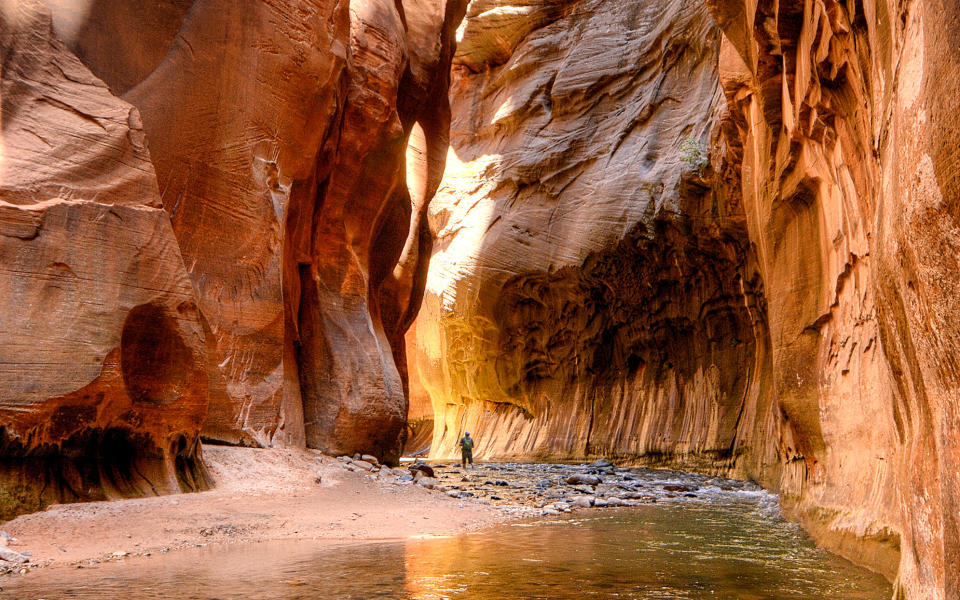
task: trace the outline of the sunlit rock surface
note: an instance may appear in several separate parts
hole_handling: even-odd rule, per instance
[[[454,116],[448,171],[430,212],[437,239],[423,310],[408,337],[413,389],[429,397],[435,412],[433,454],[452,456],[463,430],[475,432],[479,457],[568,457],[604,454],[749,476],[782,493],[785,508],[827,546],[892,578],[909,598],[952,598],[960,594],[957,374],[957,194],[958,147],[956,54],[958,7],[938,1],[841,3],[661,2],[638,4],[583,2],[472,2],[463,28],[452,93]]]
[[[926,0],[907,4],[872,0],[858,3],[810,2],[790,6],[713,1],[712,9],[724,33],[720,70],[733,122],[725,137],[732,161],[741,163],[744,205],[765,285],[773,359],[773,391],[784,418],[778,453],[786,465],[781,479],[786,502],[823,542],[892,575],[896,567],[879,561],[900,545],[899,592],[911,598],[952,598],[960,596],[960,421],[958,417],[958,283],[958,153],[960,129],[955,115],[960,86],[956,68],[960,7],[956,3]]]
[[[116,97],[52,34],[50,16],[43,4],[26,1],[7,5],[0,15],[2,134],[0,138],[0,299],[3,315],[0,326],[0,519],[50,503],[197,489],[205,486],[197,436],[207,412],[207,339],[202,318],[168,218],[162,206],[138,110]]]
[[[719,34],[706,9],[694,2],[621,3],[597,0],[577,3],[470,3],[455,64],[451,150],[443,184],[430,209],[437,235],[424,304],[411,339],[412,388],[429,392],[436,415],[432,452],[450,456],[465,427],[479,438],[478,456],[570,457],[591,454],[673,454],[690,463],[733,460],[753,438],[752,430],[737,438],[738,422],[752,427],[766,415],[756,403],[759,393],[752,376],[765,356],[756,347],[754,329],[764,327],[748,260],[746,223],[738,199],[724,190],[723,164],[711,165],[706,154],[725,104],[717,77]],[[504,39],[505,32],[530,30],[522,40]]]

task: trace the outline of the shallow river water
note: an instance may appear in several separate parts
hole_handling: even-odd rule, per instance
[[[779,599],[888,600],[891,586],[882,578],[814,546],[798,527],[780,518],[774,497],[761,491],[702,491],[695,497],[673,497],[643,506],[577,512],[550,519],[523,522],[467,535],[332,547],[306,542],[267,542],[240,546],[208,547],[80,569],[45,569],[0,582],[4,589],[0,597],[22,600],[95,599],[162,600],[261,600],[398,598],[412,600],[469,599],[697,599],[774,600]]]

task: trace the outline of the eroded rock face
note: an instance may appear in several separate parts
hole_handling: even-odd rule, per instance
[[[764,329],[755,280],[751,275],[742,207],[716,183],[724,178],[708,162],[705,149],[724,104],[716,75],[719,35],[705,8],[694,2],[619,3],[599,0],[580,2],[472,2],[464,23],[453,88],[453,138],[444,182],[430,209],[437,237],[424,304],[410,348],[415,388],[429,392],[435,413],[433,453],[451,456],[464,428],[476,433],[479,457],[532,456],[562,458],[598,453],[675,455],[687,462],[732,461],[753,433],[735,439],[742,413],[762,414],[752,376],[764,355],[756,346],[754,328]]]
[[[751,238],[756,244],[768,302],[776,396],[787,423],[779,452],[788,463],[782,485],[788,501],[819,538],[864,562],[873,563],[871,541],[900,548],[898,593],[913,598],[952,598],[960,594],[960,531],[956,507],[960,486],[958,471],[957,308],[951,297],[957,288],[957,150],[960,133],[953,111],[960,90],[956,75],[958,5],[934,0],[909,3],[870,1],[854,3],[809,2],[789,7],[761,1],[755,9],[738,3],[714,3],[713,10],[726,35],[720,68],[735,127],[727,139],[734,161],[742,161],[742,185]],[[873,564],[892,575],[890,566]]]
[[[822,543],[898,581],[898,594],[919,598],[953,598],[959,593],[957,384],[956,247],[958,126],[948,107],[958,96],[956,7],[936,0],[911,2],[660,2],[645,6],[584,2],[473,2],[468,10],[453,91],[454,134],[447,176],[430,213],[438,236],[424,310],[409,344],[416,389],[429,394],[435,413],[434,454],[448,457],[464,428],[476,432],[478,457],[563,457],[610,453],[749,476],[782,493],[785,509]],[[704,167],[686,137],[711,148]]]
[[[116,93],[139,109],[162,204],[168,214],[214,348],[204,357],[210,409],[203,435],[232,443],[308,445],[333,452],[372,452],[385,459],[399,452],[407,408],[402,338],[420,303],[431,239],[423,216],[445,166],[449,114],[447,95],[455,29],[465,10],[465,1],[291,0],[272,3],[225,0],[169,0],[136,7],[114,0],[80,3],[50,1],[55,35]],[[96,175],[108,187],[120,185],[105,174]],[[19,194],[25,183],[11,182],[9,188]]]
[[[50,15],[41,3],[23,1],[0,10],[2,129],[0,140],[0,295],[4,317],[0,326],[0,519],[53,502],[199,489],[205,485],[199,454],[198,434],[207,410],[207,341],[202,318],[166,213],[162,208],[137,108],[118,99],[52,34]]]

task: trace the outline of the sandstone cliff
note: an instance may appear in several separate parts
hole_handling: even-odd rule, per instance
[[[465,11],[465,1],[297,0],[269,3],[247,0],[173,0],[137,5],[118,0],[83,3],[18,2],[3,4],[3,130],[0,139],[4,312],[0,414],[0,451],[11,477],[34,477],[20,487],[45,493],[43,500],[10,499],[13,510],[87,496],[88,469],[135,456],[131,483],[102,472],[98,479],[129,493],[166,491],[202,485],[197,434],[230,443],[307,445],[332,452],[370,452],[388,459],[398,454],[407,412],[402,338],[420,302],[431,242],[424,213],[443,173],[449,124],[448,88],[455,30]],[[162,477],[139,467],[140,454],[159,457]],[[44,489],[40,471],[63,483]],[[8,456],[26,465],[8,469]]]
[[[857,548],[852,539],[883,541],[896,537],[878,528],[883,523],[899,533],[899,593],[912,598],[953,598],[960,595],[960,545],[957,395],[957,307],[952,297],[960,282],[957,263],[957,151],[960,133],[954,113],[960,85],[956,76],[959,8],[955,3],[927,0],[904,3],[867,0],[858,3],[808,2],[787,6],[761,1],[758,6],[714,2],[713,11],[725,35],[720,68],[733,126],[726,137],[732,160],[741,164],[744,205],[764,281],[770,326],[775,397],[784,415],[780,459],[787,462],[782,487],[799,515],[819,537],[868,563],[876,547]]]
[[[781,492],[785,508],[824,544],[899,581],[898,592],[912,598],[953,598],[960,594],[956,395],[956,310],[949,298],[957,287],[955,220],[957,127],[948,107],[957,100],[955,7],[938,2],[703,2],[668,0],[639,5],[600,1],[532,2],[471,2],[463,28],[452,90],[454,118],[447,174],[430,212],[437,239],[423,310],[408,338],[415,401],[433,403],[433,454],[447,457],[464,429],[477,432],[479,457],[574,457],[607,453],[654,463],[736,472]]]
[[[199,454],[198,434],[207,410],[207,337],[190,282],[160,197],[137,108],[119,99],[52,35],[49,15],[40,3],[20,2],[0,12],[2,135],[0,139],[0,294],[3,317],[0,322],[0,518],[50,502],[196,489],[205,485]]]
[[[430,211],[437,236],[424,305],[410,338],[414,385],[429,391],[436,417],[434,452],[449,453],[464,427],[478,433],[480,456],[683,455],[685,461],[732,461],[753,434],[737,437],[738,424],[765,422],[754,374],[764,367],[764,319],[739,196],[724,188],[725,166],[707,161],[707,145],[715,137],[725,106],[716,70],[720,36],[706,8],[693,1],[626,3],[597,0],[580,2],[471,3],[455,63],[452,139],[445,179]]]

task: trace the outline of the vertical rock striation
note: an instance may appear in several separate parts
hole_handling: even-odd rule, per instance
[[[42,3],[24,0],[2,7],[2,135],[0,139],[0,283],[8,315],[0,342],[0,453],[4,461],[4,515],[48,502],[202,487],[198,434],[228,443],[308,445],[332,452],[370,452],[390,460],[400,450],[407,410],[403,336],[419,306],[431,247],[425,212],[443,174],[450,115],[447,95],[456,26],[463,17],[465,1],[284,0],[280,1],[166,0],[136,6],[116,0]]]
[[[452,150],[444,182],[430,212],[437,239],[423,311],[407,341],[417,398],[429,397],[434,409],[433,453],[447,456],[464,429],[477,430],[482,457],[614,454],[646,461],[739,473],[781,492],[784,508],[822,543],[898,581],[896,593],[909,598],[954,598],[960,593],[960,549],[956,342],[958,315],[950,294],[958,288],[956,207],[958,127],[950,109],[957,101],[957,6],[939,1],[686,2],[665,0],[644,5],[588,1],[475,1],[469,6],[455,67]]]
[[[957,268],[957,150],[960,134],[952,108],[960,97],[956,75],[958,6],[934,0],[903,3],[868,0],[854,3],[823,1],[784,6],[776,2],[710,4],[725,35],[720,70],[733,121],[727,139],[733,161],[742,163],[742,186],[751,239],[756,245],[768,303],[776,400],[785,418],[779,453],[786,462],[783,486],[788,502],[817,536],[856,559],[892,574],[896,570],[871,541],[900,548],[898,593],[911,598],[952,598],[960,594],[960,525],[957,521],[958,476],[957,310],[950,298],[960,282]]]
[[[141,111],[161,193],[216,348],[209,360],[210,414],[203,431],[208,438],[243,444],[307,444],[330,451],[396,455],[406,416],[402,337],[420,302],[430,238],[422,217],[442,174],[449,122],[447,93],[454,31],[463,14],[464,1],[410,2],[295,0],[273,3],[208,0],[158,2],[132,13],[125,3],[103,0],[82,13],[63,5],[54,13],[57,32],[94,71]]]
[[[472,2],[462,29],[455,70],[451,151],[443,184],[430,209],[437,236],[424,305],[410,343],[415,388],[429,392],[435,413],[433,453],[448,456],[464,428],[478,433],[478,456],[572,457],[593,454],[660,455],[678,464],[730,464],[754,443],[754,429],[770,423],[754,374],[764,366],[765,318],[748,246],[746,224],[738,198],[724,187],[727,166],[709,161],[705,151],[725,106],[717,78],[719,34],[704,6],[692,1],[626,3],[596,0],[577,2]]]
[[[207,410],[207,343],[203,319],[166,214],[163,210],[137,109],[114,96],[52,33],[50,17],[42,3],[22,1],[0,10],[0,89],[2,129],[0,140],[0,294],[3,316],[0,333],[0,518],[55,502],[199,489],[205,485],[199,453],[198,434]]]

